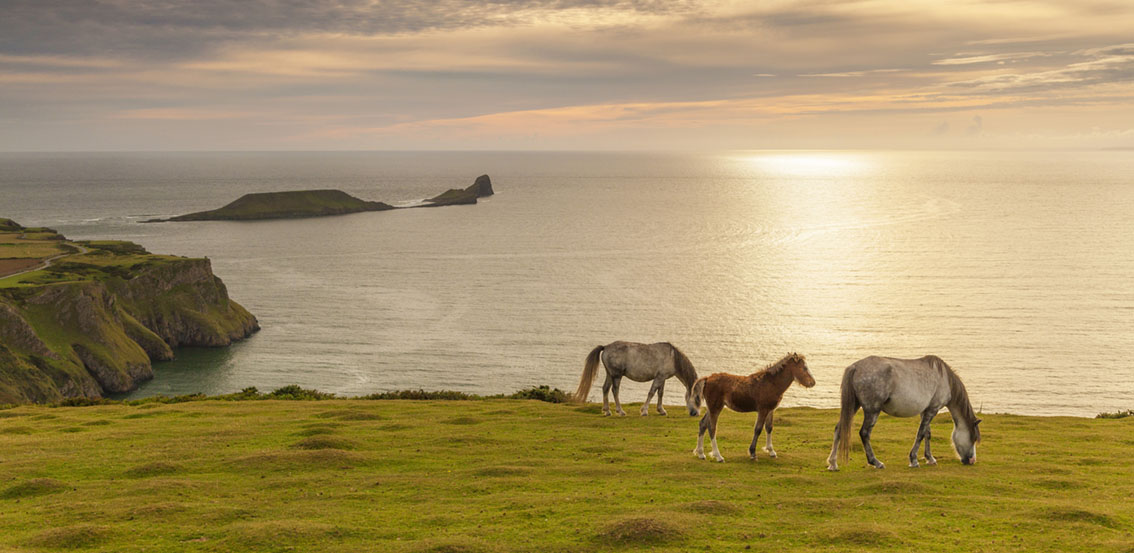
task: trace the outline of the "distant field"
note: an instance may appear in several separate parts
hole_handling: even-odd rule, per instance
[[[951,426],[944,414],[933,427],[940,466],[909,469],[904,464],[917,421],[883,417],[873,434],[876,451],[889,468],[868,469],[859,450],[838,474],[824,471],[836,412],[810,409],[780,409],[774,430],[779,459],[746,459],[753,417],[725,411],[719,424],[723,465],[693,458],[697,420],[683,415],[603,418],[595,408],[517,400],[443,401],[326,401],[219,401],[70,408],[22,407],[0,411],[0,551],[391,551],[395,552],[592,551],[925,551],[1134,551],[1134,417],[1112,420],[985,415],[977,465],[964,467],[952,457],[947,441]]]
[[[59,236],[52,232],[0,232],[0,277],[13,274],[36,266],[44,259],[69,252],[66,248],[62,247],[62,242],[52,238]]]
[[[16,273],[36,266],[41,263],[41,259],[0,259],[0,277]]]

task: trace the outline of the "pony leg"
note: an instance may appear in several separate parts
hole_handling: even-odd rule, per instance
[[[879,416],[879,412],[868,412],[864,410],[864,421],[860,431],[860,436],[862,440],[868,463],[872,466],[879,469],[884,468],[884,464],[876,458],[872,449],[870,442],[870,434]]]
[[[909,454],[910,468],[916,468],[919,466],[917,453],[923,439],[927,436],[930,423],[935,413],[931,413],[927,411],[922,413],[922,418],[913,447]],[[927,464],[929,464],[929,458],[927,455]],[[927,445],[928,448],[928,440]]]
[[[612,380],[608,372],[604,382],[603,387],[603,406],[602,411],[605,416],[610,416],[611,412],[609,407],[608,394],[610,392],[612,385]]]
[[[770,458],[776,458],[777,456],[772,444],[772,434],[774,411],[769,411],[765,425],[766,439],[766,445],[763,449],[769,454]]]
[[[694,455],[700,459],[706,459],[703,450],[704,435],[709,427],[709,414],[707,411],[700,421],[699,426],[697,445],[693,452]]]
[[[657,386],[657,406],[656,406],[658,414],[663,416],[667,415],[667,413],[663,406],[663,395],[665,383],[665,379],[659,379]]]
[[[657,389],[657,382],[655,379],[651,384],[646,401],[643,404],[640,410],[640,416],[647,416],[649,406]]]
[[[834,431],[834,436],[832,449],[827,461],[829,471],[838,471],[837,456],[838,449],[841,437],[839,424],[836,424]]]
[[[619,394],[621,376],[617,376],[612,378],[612,390],[616,408],[616,412],[621,416],[627,416],[623,409],[620,403]]]
[[[937,462],[930,452],[931,424],[926,423],[925,426],[924,438],[925,442],[925,453],[926,465],[931,466],[936,465]],[[934,414],[929,416],[930,420],[936,415]]]
[[[716,462],[723,462],[724,460],[719,451],[716,439],[716,431],[717,423],[720,411],[718,410],[715,414],[710,410],[709,416],[711,417],[710,422],[709,433],[711,440],[712,449],[711,454]]]
[[[756,445],[759,437],[765,425],[765,420],[767,413],[763,411],[758,413],[758,418],[755,424],[753,438],[749,448],[749,455],[751,460],[756,460]]]

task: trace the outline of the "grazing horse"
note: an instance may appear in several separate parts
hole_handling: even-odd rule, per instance
[[[912,449],[909,453],[909,467],[919,467],[917,451],[924,438],[926,465],[936,465],[936,460],[930,452],[930,423],[942,407],[948,407],[954,423],[952,438],[954,449],[963,464],[970,465],[975,463],[975,445],[980,442],[979,420],[973,410],[963,383],[954,371],[941,358],[931,355],[916,359],[899,359],[871,356],[852,364],[845,370],[841,385],[841,409],[839,421],[834,432],[834,441],[828,461],[828,470],[838,471],[836,456],[849,460],[851,423],[860,406],[864,412],[864,422],[859,432],[869,465],[879,469],[884,468],[884,464],[876,458],[870,444],[870,435],[881,411],[896,417],[921,416],[921,423]]]
[[[698,377],[693,365],[683,353],[670,343],[641,344],[632,342],[617,341],[610,344],[594,348],[587,357],[579,386],[573,397],[576,402],[585,402],[595,378],[600,357],[606,372],[606,378],[603,387],[603,415],[611,415],[608,399],[608,392],[613,391],[617,414],[625,416],[619,398],[620,381],[624,376],[636,382],[652,381],[646,401],[641,408],[640,414],[646,417],[651,399],[657,392],[657,412],[661,415],[666,415],[662,400],[665,381],[675,375],[686,387],[685,401],[691,416],[697,416],[701,401],[692,397],[690,389]]]
[[[700,422],[697,446],[692,453],[701,459],[706,459],[703,450],[704,433],[709,432],[712,448],[711,454],[718,463],[724,461],[717,447],[716,430],[719,414],[725,406],[737,412],[758,412],[753,439],[749,448],[750,459],[756,460],[756,444],[762,430],[766,430],[767,442],[764,448],[771,458],[778,457],[772,446],[773,413],[787,389],[794,380],[809,388],[815,385],[815,381],[806,365],[804,356],[792,353],[760,371],[747,376],[719,373],[700,379],[694,384],[693,393],[699,398],[703,397],[708,410]]]

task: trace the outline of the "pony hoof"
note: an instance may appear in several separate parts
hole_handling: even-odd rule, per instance
[[[646,411],[641,411],[640,414],[640,416],[644,417],[648,416],[648,412]]]
[[[717,462],[720,463],[724,462],[725,459],[721,456],[717,456],[713,459]]]
[[[604,411],[602,415],[608,417],[611,416],[611,412],[607,411]]]
[[[885,468],[885,465],[881,462],[880,461],[875,465],[870,465],[873,467],[880,470]]]
[[[826,470],[831,472],[835,472],[839,471],[839,468],[837,466],[833,465],[829,465]]]
[[[658,414],[661,416],[666,416],[667,414],[668,413],[664,410],[658,410]]]
[[[928,466],[933,466],[937,465],[937,462],[935,458],[928,458],[925,464]]]
[[[911,468],[919,468],[919,465],[917,461],[914,461],[909,464],[910,469]]]
[[[702,460],[706,458],[703,452],[701,451],[694,450],[693,455],[698,458]]]
[[[618,415],[621,417],[624,417],[628,415],[623,411],[618,411]]]
[[[773,459],[777,458],[777,453],[773,451],[769,451],[769,457]]]

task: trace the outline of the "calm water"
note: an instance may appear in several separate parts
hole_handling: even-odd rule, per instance
[[[938,354],[956,367],[984,412],[1088,415],[1134,407],[1134,159],[1132,153],[908,153],[734,152],[717,155],[535,153],[0,154],[0,213],[26,224],[54,226],[72,238],[117,238],[139,242],[154,252],[209,257],[233,296],[260,318],[263,331],[229,350],[182,350],[177,361],[157,365],[157,377],[135,394],[222,393],[253,385],[266,390],[290,383],[348,395],[414,387],[496,393],[544,383],[573,390],[589,349],[617,339],[675,342],[702,372],[750,372],[792,350],[806,354],[819,385],[789,390],[784,404],[835,407],[842,368],[870,353],[904,357]],[[481,172],[491,174],[498,194],[479,205],[289,221],[138,224],[137,220],[219,207],[246,192],[335,187],[363,198],[401,202],[471,183]],[[624,400],[642,401],[647,386],[624,385]],[[667,402],[680,403],[680,384],[671,383]]]

